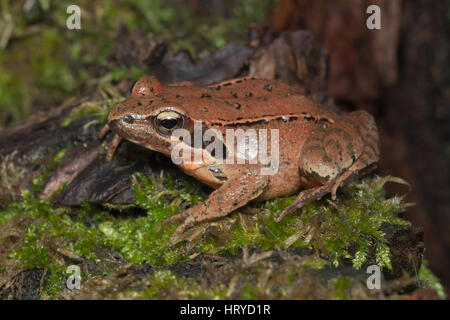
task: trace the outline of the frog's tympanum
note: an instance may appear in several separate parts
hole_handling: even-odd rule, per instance
[[[340,115],[302,95],[294,88],[278,80],[266,80],[250,77],[236,79],[205,87],[196,86],[189,82],[163,86],[155,78],[147,76],[138,80],[131,89],[131,95],[112,109],[108,116],[107,124],[101,133],[102,137],[110,128],[115,135],[107,156],[109,161],[122,138],[172,158],[175,147],[182,142],[187,149],[181,152],[181,158],[191,160],[191,155],[200,155],[201,161],[183,161],[177,164],[186,173],[216,189],[205,201],[170,218],[165,222],[182,221],[173,235],[178,235],[193,225],[225,216],[253,200],[262,200],[291,194],[302,188],[294,203],[281,212],[278,220],[288,213],[330,192],[334,200],[338,188],[373,169],[379,158],[379,140],[377,128],[373,117],[365,111],[358,111]],[[180,128],[195,136],[194,128],[199,122],[203,133],[212,128],[223,135],[223,141],[218,134],[211,141],[222,143],[223,152],[211,151],[204,140],[200,144],[172,136]],[[258,137],[265,137],[266,145],[258,139],[257,153],[271,154],[276,151],[276,170],[263,172],[263,167],[273,167],[273,161],[249,161],[259,159],[248,147],[252,135],[248,135],[242,140],[237,139],[228,140],[228,133],[235,132],[258,132]],[[243,142],[247,143],[244,152],[237,152]],[[236,159],[240,157],[246,158],[245,163]]]

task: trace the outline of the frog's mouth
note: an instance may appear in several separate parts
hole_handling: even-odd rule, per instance
[[[109,126],[112,131],[117,134],[126,139],[131,140],[135,140],[140,141],[144,140],[150,133],[151,121],[148,117],[137,118],[127,114],[117,119],[109,121]]]
[[[120,118],[109,121],[109,127],[111,131],[123,138],[139,145],[145,148],[155,151],[163,153],[170,147],[170,143],[163,139],[158,138],[152,129],[152,117],[148,117],[136,118],[129,115],[125,115]]]

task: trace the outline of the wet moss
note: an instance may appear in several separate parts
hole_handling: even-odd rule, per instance
[[[308,270],[296,259],[285,258],[281,260],[270,258],[265,251],[260,253],[254,252],[249,256],[248,252],[230,259],[224,258],[228,263],[214,267],[210,266],[208,258],[190,262],[193,264],[200,263],[206,267],[204,271],[186,276],[164,269],[155,270],[152,275],[138,279],[125,276],[121,277],[125,283],[135,282],[126,290],[115,294],[113,289],[107,298],[113,299],[242,299],[246,300],[265,299],[366,299],[376,297],[376,293],[368,292],[360,282],[344,276],[337,277],[331,273],[318,273],[313,270]],[[90,291],[95,290],[95,283],[89,283],[82,294],[78,298],[86,298]],[[111,283],[112,287],[121,286],[119,279],[119,283]]]
[[[343,276],[338,278],[331,281],[331,283],[335,286],[336,294],[336,299],[339,300],[347,300],[348,298],[347,293],[347,289],[351,286],[351,282],[347,277]]]
[[[288,197],[271,200],[253,206],[259,209],[258,214],[245,216],[241,213],[234,213],[237,222],[230,227],[230,235],[225,244],[220,244],[211,240],[206,240],[201,244],[206,252],[212,247],[219,248],[218,253],[235,253],[244,245],[258,246],[265,250],[277,247],[285,248],[290,247],[306,247],[311,248],[325,256],[335,266],[339,266],[343,259],[351,259],[354,267],[358,269],[363,265],[371,248],[375,248],[377,264],[381,267],[391,268],[389,248],[386,243],[381,227],[383,223],[387,223],[399,225],[409,225],[407,221],[398,218],[397,214],[403,210],[405,206],[400,197],[386,199],[382,187],[390,178],[381,178],[369,179],[351,187],[345,188],[339,198],[334,202],[330,202],[329,197],[312,203],[304,207],[300,212],[294,213],[286,217],[280,222],[275,222],[274,218],[287,206],[293,201],[295,197]],[[358,249],[353,253],[348,251],[350,244]]]
[[[84,118],[90,116],[94,116],[95,119],[89,122],[85,125],[86,127],[91,125],[98,124],[104,124],[106,120],[109,110],[123,100],[124,98],[117,88],[109,84],[103,84],[99,86],[97,92],[97,96],[96,100],[90,101],[85,102],[75,108],[71,110],[70,114],[61,122],[61,126],[67,126],[71,124],[75,120]]]
[[[174,273],[168,270],[160,270],[153,272],[155,273],[148,278],[148,289],[141,291],[129,291],[122,295],[121,298],[148,299],[162,299],[169,298],[173,295],[182,292],[183,299],[195,299],[200,300],[208,299],[213,300],[222,299],[226,299],[227,290],[225,286],[219,285],[206,289],[198,290],[198,287],[194,281],[181,277],[176,276]]]
[[[99,247],[113,248],[119,251],[128,261],[136,263],[150,262],[163,265],[178,261],[186,257],[186,250],[181,246],[171,248],[169,240],[170,234],[174,231],[174,227],[166,229],[161,228],[160,222],[178,210],[176,204],[168,204],[161,192],[163,186],[166,194],[172,189],[174,195],[178,195],[188,201],[194,203],[200,200],[199,196],[175,190],[170,178],[168,184],[159,185],[150,183],[151,178],[141,177],[144,183],[135,185],[137,204],[148,210],[148,215],[143,217],[132,216],[127,218],[116,217],[107,210],[84,203],[80,208],[69,208],[52,206],[49,200],[40,200],[34,197],[31,191],[22,191],[22,201],[10,203],[7,207],[0,211],[0,228],[15,219],[26,219],[28,223],[20,226],[26,229],[22,242],[21,248],[10,252],[9,258],[15,260],[29,269],[40,267],[48,269],[51,275],[51,280],[47,282],[46,291],[49,295],[61,289],[64,284],[65,275],[64,270],[70,263],[67,258],[89,259],[95,262],[100,262],[94,253],[94,248]],[[37,192],[44,179],[40,178],[35,184]],[[54,164],[65,153],[61,152],[55,159]],[[84,220],[90,220],[90,225],[86,224]]]
[[[344,189],[338,200],[331,205],[328,198],[312,203],[299,212],[291,214],[277,224],[274,219],[279,212],[293,201],[294,197],[287,197],[254,204],[247,209],[250,213],[241,210],[217,222],[205,224],[199,227],[196,238],[171,245],[170,237],[177,225],[162,226],[162,222],[180,210],[205,199],[206,194],[199,192],[199,184],[185,180],[174,181],[169,177],[148,177],[136,175],[133,189],[136,196],[136,206],[146,211],[145,215],[137,215],[132,208],[126,209],[127,214],[122,216],[102,207],[95,207],[85,203],[79,208],[53,207],[49,201],[36,199],[30,191],[23,191],[22,202],[11,203],[0,215],[3,222],[26,215],[32,222],[26,229],[21,248],[10,253],[9,257],[22,263],[28,268],[47,268],[52,273],[52,280],[48,284],[48,292],[55,292],[58,279],[62,288],[65,279],[64,268],[69,265],[60,255],[99,262],[94,252],[96,247],[113,248],[123,255],[127,261],[138,264],[146,262],[161,266],[188,259],[190,255],[199,253],[228,254],[237,253],[245,246],[263,249],[307,247],[326,258],[336,267],[345,259],[351,259],[356,269],[364,263],[370,248],[375,246],[377,264],[390,268],[389,251],[380,228],[382,223],[408,224],[396,216],[405,206],[399,197],[386,199],[381,189],[388,178],[373,178]],[[322,268],[327,262],[321,259],[311,259],[302,265],[307,268]],[[358,249],[354,255],[348,251],[349,244],[355,244]],[[62,152],[54,160],[60,159]]]

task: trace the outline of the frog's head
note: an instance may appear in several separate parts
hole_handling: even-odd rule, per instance
[[[182,108],[174,103],[168,103],[161,94],[164,88],[154,77],[142,77],[131,87],[131,96],[114,107],[108,115],[107,121],[110,128],[113,132],[124,138],[144,147],[164,154],[169,156],[174,142],[171,138],[171,134],[177,129],[184,128],[188,125],[186,116]]]

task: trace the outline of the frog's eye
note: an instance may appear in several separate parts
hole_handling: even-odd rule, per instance
[[[157,130],[164,134],[169,134],[175,130],[183,127],[185,121],[184,116],[179,113],[175,111],[164,111],[160,113],[154,118],[154,124]]]

